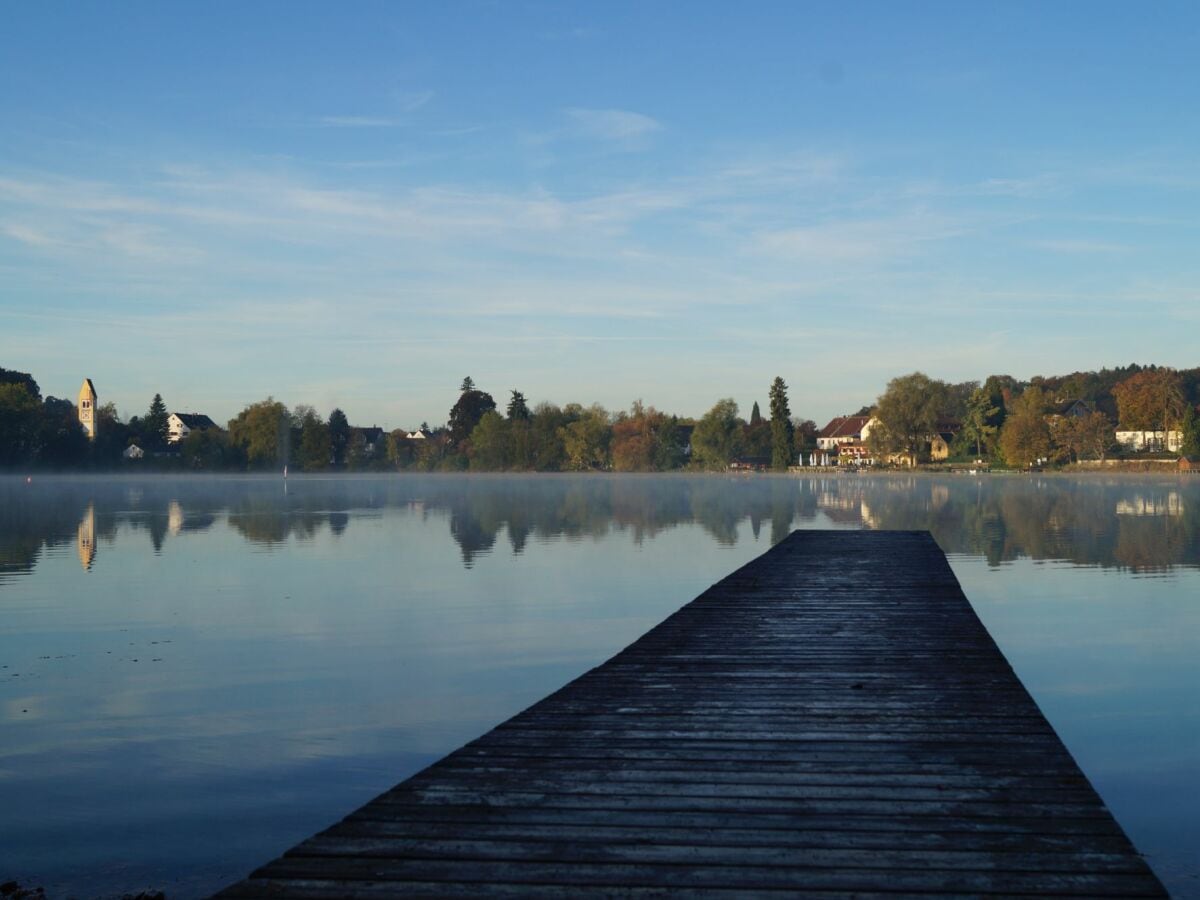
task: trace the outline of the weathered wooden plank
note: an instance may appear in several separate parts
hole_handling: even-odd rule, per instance
[[[970,851],[957,849],[875,848],[868,854],[857,848],[698,844],[686,842],[586,841],[530,841],[523,839],[412,838],[344,836],[315,836],[287,852],[287,858],[352,856],[363,859],[511,860],[516,861],[706,865],[889,869],[911,867],[980,871],[1060,872],[1064,871],[1134,873],[1141,871],[1138,862],[1126,854],[1091,852]]]
[[[559,863],[507,860],[378,859],[346,856],[329,858],[283,857],[261,870],[255,876],[291,878],[324,877],[346,880],[391,880],[401,883],[407,879],[454,882],[469,881],[589,886],[595,891],[622,885],[846,891],[888,890],[972,893],[999,892],[1011,894],[1037,892],[1109,896],[1154,896],[1155,885],[1139,873],[1089,872],[967,871],[952,869],[894,868],[885,869],[747,865],[743,866],[565,862]]]
[[[376,820],[351,817],[317,836],[354,837],[445,838],[464,840],[511,840],[534,844],[542,842],[557,844],[619,843],[735,847],[784,847],[828,849],[942,850],[1043,853],[1052,851],[1077,852],[1078,839],[1073,835],[1011,832],[956,832],[815,828],[806,829],[715,826],[707,827],[676,827],[652,823],[602,825],[569,823],[541,824],[491,820],[476,822],[461,819],[448,823],[416,818]],[[1122,839],[1116,835],[1093,834],[1088,840],[1088,848],[1095,853],[1120,853],[1126,848]]]
[[[529,896],[724,897],[972,894],[1110,896],[1164,896],[1160,887],[1016,677],[963,595],[943,555],[924,533],[803,532],[731,575],[608,661],[224,891],[228,897]]]

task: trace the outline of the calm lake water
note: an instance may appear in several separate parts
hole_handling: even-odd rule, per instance
[[[715,581],[797,528],[928,528],[946,551],[966,593],[1018,673],[1127,831],[1175,896],[1200,896],[1200,478],[964,477],[448,477],[145,479],[0,478],[0,879],[45,886],[50,896],[98,896],[154,888],[184,898],[214,891],[610,656]]]

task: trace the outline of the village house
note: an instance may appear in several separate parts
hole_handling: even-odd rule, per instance
[[[1120,430],[1115,432],[1115,440],[1126,449],[1134,452],[1151,451],[1159,451],[1178,452],[1183,445],[1183,433],[1179,430],[1169,430],[1165,433],[1161,430],[1156,431],[1148,430],[1144,431]]]
[[[866,442],[872,420],[871,416],[841,416],[833,418],[817,435],[817,445],[819,449],[827,451],[834,451],[844,444],[861,444]]]
[[[767,456],[738,456],[731,460],[727,467],[729,471],[740,472],[760,472],[770,470],[771,462],[771,457]]]
[[[350,432],[351,447],[360,447],[363,458],[373,458],[377,456],[383,456],[386,452],[386,434],[383,429],[377,426],[363,427],[351,426]]]
[[[219,428],[207,415],[202,414],[173,412],[169,414],[167,422],[168,427],[167,444],[176,444],[185,439],[192,432]]]
[[[1045,418],[1050,422],[1065,418],[1085,418],[1097,410],[1093,402],[1077,399],[1069,399],[1056,402]]]

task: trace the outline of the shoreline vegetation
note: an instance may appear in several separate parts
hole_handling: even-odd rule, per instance
[[[1185,370],[1135,365],[1019,381],[1007,375],[992,375],[982,382],[946,383],[917,372],[892,379],[874,403],[836,419],[824,428],[791,412],[786,381],[778,376],[769,384],[767,417],[755,402],[747,419],[732,398],[720,399],[698,419],[669,414],[637,400],[626,410],[612,412],[597,404],[529,404],[521,391],[513,389],[504,409],[469,377],[464,379],[444,425],[421,424],[415,431],[352,426],[340,408],[323,417],[308,404],[290,408],[272,397],[249,404],[222,429],[202,415],[172,414],[158,393],[144,415],[123,419],[111,402],[86,411],[90,428],[84,428],[82,410],[72,401],[43,395],[31,374],[0,368],[0,472],[226,473],[247,472],[699,472],[917,470],[936,471],[1057,470],[1083,472],[1198,470],[1200,460],[1200,367]],[[850,438],[827,438],[836,423],[848,418],[871,426]],[[167,420],[179,416],[208,423],[182,435],[170,433]]]

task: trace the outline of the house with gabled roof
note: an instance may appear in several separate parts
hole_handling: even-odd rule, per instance
[[[824,450],[836,450],[841,444],[859,444],[864,442],[869,431],[870,416],[841,416],[833,418],[817,435],[817,448]]]
[[[1048,420],[1060,418],[1085,418],[1096,410],[1095,402],[1078,399],[1068,399],[1059,401],[1053,404],[1047,415]]]
[[[191,432],[215,429],[219,427],[210,417],[204,414],[172,412],[168,417],[167,423],[168,427],[167,444],[176,444],[185,439]]]

